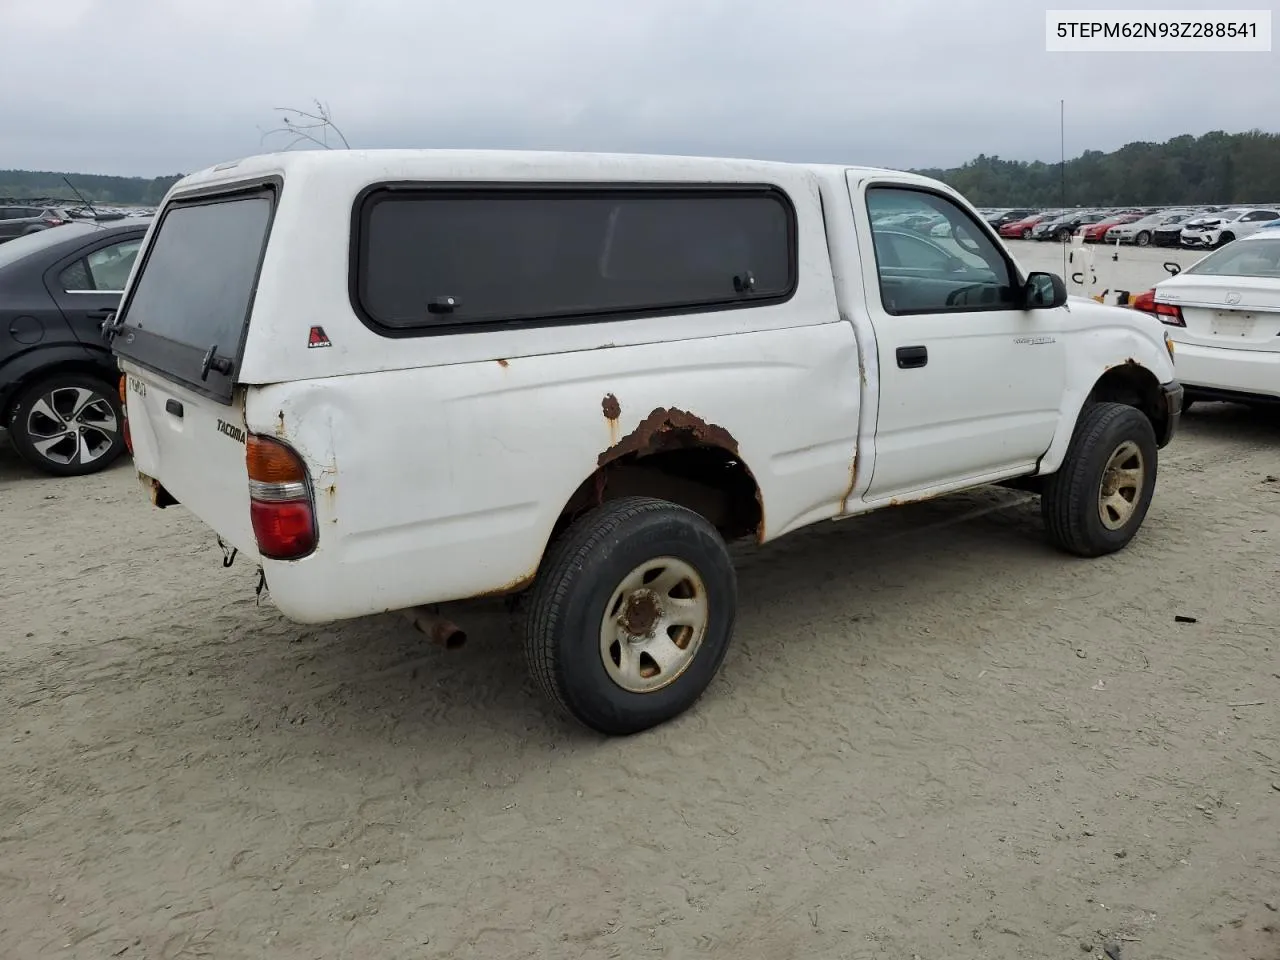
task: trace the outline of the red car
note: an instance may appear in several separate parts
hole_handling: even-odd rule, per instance
[[[1032,227],[1045,218],[1048,214],[1037,214],[1026,218],[1001,225],[998,231],[1000,237],[1012,239],[1030,239]]]
[[[1133,222],[1141,218],[1142,214],[1136,213],[1127,213],[1109,217],[1090,225],[1085,228],[1083,238],[1085,242],[1095,243],[1104,241],[1106,233],[1112,226]]]

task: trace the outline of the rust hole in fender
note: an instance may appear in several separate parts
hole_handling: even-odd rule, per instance
[[[629,433],[599,455],[598,466],[603,466],[611,461],[630,454],[642,456],[692,445],[702,444],[719,447],[733,454],[738,455],[738,442],[725,428],[705,421],[695,415],[676,408],[656,408]]]
[[[610,420],[617,420],[621,415],[621,407],[619,402],[613,392],[605,395],[602,401],[602,411],[604,416]]]
[[[500,367],[505,368],[509,367],[509,362],[505,359],[499,359],[496,361]]]

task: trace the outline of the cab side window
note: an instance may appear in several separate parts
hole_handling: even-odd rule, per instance
[[[1015,277],[1008,260],[966,211],[945,197],[922,190],[899,187],[873,187],[866,191],[882,304],[887,314],[900,315],[974,312],[1018,308],[1020,304]]]

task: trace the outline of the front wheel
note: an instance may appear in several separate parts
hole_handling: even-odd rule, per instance
[[[1223,232],[1220,236],[1215,248],[1220,248],[1230,243],[1235,239],[1233,234],[1229,232]]]
[[[1024,240],[1030,240],[1032,237],[1032,231],[1029,227],[1022,230],[1021,237]]]
[[[1083,557],[1097,557],[1124,549],[1136,534],[1148,510],[1156,482],[1158,449],[1154,429],[1145,415],[1134,407],[1117,403],[1100,403],[1087,406],[1081,416],[1060,469],[1046,480],[1042,501],[1042,515],[1050,540],[1063,551]]]
[[[1141,247],[1144,247],[1150,244],[1151,240],[1151,233],[1148,231],[1142,231],[1137,234],[1135,240],[1136,244]]]
[[[20,394],[11,414],[8,427],[16,450],[29,464],[45,473],[57,476],[81,476],[105,469],[124,452],[123,411],[118,392],[105,381],[95,376],[78,373],[55,375],[34,383]]]
[[[629,497],[605,503],[574,522],[551,548],[534,588],[524,642],[530,672],[553,703],[585,725],[607,735],[631,735],[676,717],[695,703],[716,675],[729,646],[736,614],[737,577],[722,537],[704,517],[677,505],[651,498]]]

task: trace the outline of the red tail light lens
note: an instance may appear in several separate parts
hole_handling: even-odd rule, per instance
[[[1164,324],[1174,326],[1185,327],[1185,323],[1180,306],[1156,302],[1154,289],[1141,293],[1133,302],[1133,308],[1145,312],[1152,314]]]
[[[246,440],[246,461],[250,492],[250,509],[252,525],[261,555],[266,558],[280,560],[297,560],[313,552],[318,540],[313,499],[307,469],[300,456],[289,446],[275,439],[252,434]]]
[[[309,502],[267,502],[251,499],[250,509],[252,524],[261,554],[268,559],[287,560],[298,559],[312,552],[316,542],[313,510]]]

